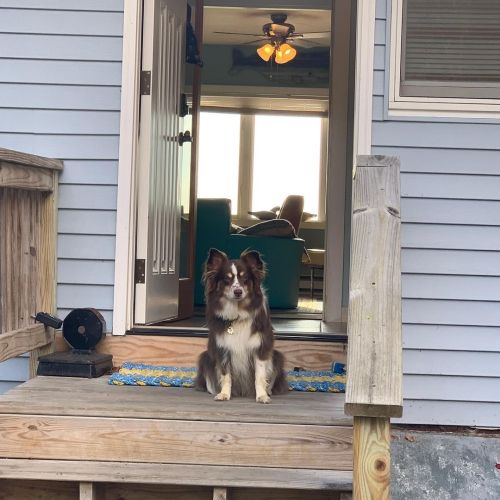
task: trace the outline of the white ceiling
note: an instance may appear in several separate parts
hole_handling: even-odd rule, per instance
[[[219,31],[242,33],[253,33],[258,34],[262,33],[262,25],[271,22],[270,17],[271,13],[283,12],[288,14],[287,22],[294,25],[296,33],[330,31],[331,11],[318,9],[284,9],[229,7],[220,7],[210,6],[204,8],[204,28],[203,43],[219,45],[237,45],[257,39],[258,37],[233,35],[224,35],[213,33]],[[330,46],[330,36],[311,39],[320,46]]]

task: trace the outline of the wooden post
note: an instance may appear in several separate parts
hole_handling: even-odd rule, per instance
[[[218,487],[213,489],[213,500],[228,500],[228,492],[227,488],[222,488]]]
[[[57,208],[58,186],[58,171],[52,172],[52,187],[51,192],[47,193],[44,197],[41,209],[40,232],[40,248],[38,257],[40,274],[38,278],[38,297],[37,301],[39,310],[52,314],[56,314],[56,281],[57,253],[56,249],[57,243]],[[30,352],[29,378],[32,378],[36,376],[38,365],[38,357],[55,351],[55,343],[50,343],[43,347],[34,350]]]
[[[79,487],[79,500],[102,500],[103,496],[101,487],[98,483],[86,482],[80,482]]]
[[[53,350],[53,332],[33,330],[37,335],[34,339],[27,338],[33,323],[32,315],[39,311],[55,314],[56,302],[56,251],[57,229],[56,221],[58,176],[64,165],[60,160],[50,159],[0,148],[0,333],[17,332],[19,339],[14,339],[9,349],[11,356],[18,355],[18,350],[22,345],[31,346],[34,350],[30,355],[30,377],[35,376],[39,355]]]
[[[360,156],[357,160],[356,176],[353,183],[350,291],[349,303],[347,380],[345,412],[354,416],[354,433],[353,496],[355,500],[384,500],[390,498],[390,417],[400,417],[402,413],[402,363],[401,318],[400,215],[399,160],[393,157],[373,156]]]
[[[362,417],[354,417],[353,454],[354,464],[353,471],[353,500],[365,500],[370,499],[385,500],[390,498],[390,424],[388,418]]]

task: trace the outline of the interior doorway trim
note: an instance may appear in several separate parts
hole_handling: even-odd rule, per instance
[[[138,142],[140,87],[141,50],[142,30],[142,2],[124,2],[124,18],[121,95],[120,135],[118,174],[115,268],[113,316],[113,335],[124,335],[133,325],[133,300],[134,278],[136,206],[136,162]]]

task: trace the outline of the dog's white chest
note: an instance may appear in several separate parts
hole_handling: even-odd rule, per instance
[[[241,321],[237,322],[232,325],[232,333],[225,332],[224,334],[218,335],[216,340],[218,347],[222,348],[230,352],[231,356],[231,363],[235,371],[247,371],[250,361],[261,344],[261,336],[257,333],[252,334],[251,329],[252,323],[250,319],[248,321]]]

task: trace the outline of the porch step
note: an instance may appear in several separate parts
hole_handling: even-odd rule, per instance
[[[109,462],[92,461],[0,459],[0,479],[21,479],[30,480],[92,482],[196,486],[239,488],[261,488],[284,489],[352,491],[352,471],[315,470],[278,468],[210,466],[190,465],[138,463],[113,463],[111,468]]]
[[[150,387],[125,387],[109,386],[106,378],[90,380],[53,377],[37,377],[0,397],[0,467],[0,478],[13,477],[31,479],[49,478],[51,469],[79,481],[114,481],[111,476],[115,473],[117,481],[235,487],[240,486],[309,489],[350,489],[352,465],[352,421],[343,414],[343,395],[337,394],[292,392],[284,396],[273,398],[271,405],[260,405],[249,399],[237,398],[228,402],[215,402],[210,395],[189,389]],[[102,462],[113,462],[112,467],[99,467]]]

